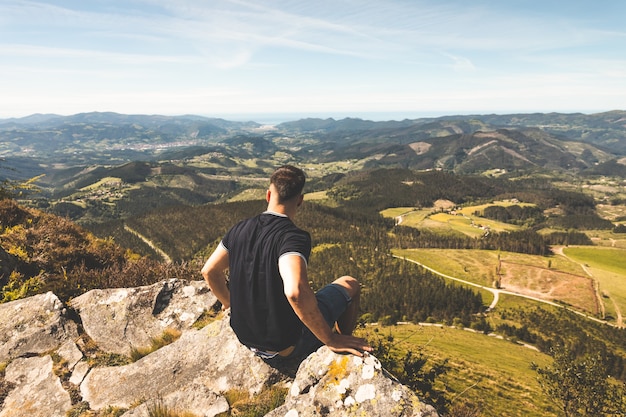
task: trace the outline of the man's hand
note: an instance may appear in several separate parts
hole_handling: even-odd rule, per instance
[[[369,345],[365,339],[358,337],[333,333],[330,340],[326,344],[334,353],[349,353],[358,356],[363,356],[365,352],[372,352],[373,348]]]

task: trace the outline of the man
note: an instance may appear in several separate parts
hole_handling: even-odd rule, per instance
[[[340,353],[349,353],[360,356],[372,350],[364,339],[350,336],[356,325],[359,305],[360,286],[355,278],[343,276],[314,294],[307,280],[307,264],[311,250],[311,239],[309,233],[298,228],[292,221],[303,201],[302,191],[305,183],[305,173],[300,169],[286,164],[272,174],[266,197],[268,204],[266,211],[249,219],[239,222],[228,231],[217,248],[206,262],[201,272],[210,288],[222,304],[224,309],[231,308],[230,324],[241,343],[270,363],[287,359],[300,359],[311,353],[324,344],[334,351]],[[226,269],[230,272],[227,285]]]

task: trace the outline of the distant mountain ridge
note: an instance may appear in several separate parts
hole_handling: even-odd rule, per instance
[[[138,160],[152,160],[155,152],[172,147],[184,147],[215,142],[241,132],[248,132],[261,126],[255,122],[234,122],[216,118],[210,118],[192,115],[178,116],[143,115],[127,115],[109,112],[92,112],[66,116],[40,114],[18,119],[0,120],[0,158],[9,159],[23,157],[29,158],[41,164],[47,164],[51,160],[56,164],[65,164],[69,166],[96,164],[102,163],[117,164]]]
[[[608,112],[593,114],[574,113],[570,114],[554,113],[513,114],[503,115],[460,115],[397,121],[375,122],[349,118],[340,120],[328,119],[307,119],[279,124],[276,128],[288,131],[329,133],[397,129],[408,129],[412,131],[427,132],[472,133],[478,130],[494,130],[504,128],[510,129],[519,128],[537,128],[549,133],[561,136],[566,140],[579,141],[592,144],[622,155],[626,154],[626,111],[616,110]]]
[[[162,115],[124,114],[112,112],[90,112],[86,113],[79,113],[74,115],[64,116],[53,114],[35,114],[20,118],[0,119],[0,130],[4,130],[8,127],[17,125],[34,127],[36,124],[40,127],[53,127],[72,124],[83,123],[99,123],[120,124],[135,123],[152,127],[160,126],[165,124],[174,123],[182,124],[189,123],[205,122],[223,128],[257,127],[261,125],[255,122],[236,122],[218,118],[213,118],[195,115],[168,116]]]
[[[41,114],[15,119],[0,121],[0,166],[3,177],[22,179],[44,174],[51,180],[64,170],[79,172],[90,166],[114,167],[136,162],[150,162],[155,173],[164,164],[184,164],[188,169],[210,175],[220,174],[263,176],[265,169],[285,161],[325,164],[351,160],[361,168],[386,167],[420,169],[441,169],[464,174],[521,172],[593,173],[597,175],[623,175],[626,150],[626,111],[613,111],[589,115],[552,113],[452,116],[396,121],[372,121],[346,117],[342,120],[306,118],[269,127],[255,122],[235,122],[222,119],[197,116],[128,115],[109,112],[95,112],[64,116]],[[71,174],[76,183],[84,182]],[[255,160],[254,165],[242,162]],[[233,174],[232,167],[241,168]]]
[[[332,119],[307,118],[275,125],[274,132],[326,135],[330,135],[329,139],[338,139],[359,132],[365,137],[385,136],[390,139],[409,134],[423,137],[462,133],[469,134],[482,130],[537,128],[568,140],[588,143],[621,155],[626,155],[626,111],[617,110],[608,112],[593,114],[574,113],[570,114],[554,113],[467,115],[447,116],[397,121],[373,121],[356,118]],[[131,141],[146,135],[154,135],[163,142],[179,140],[183,138],[205,138],[223,135],[256,132],[262,125],[254,121],[242,122],[192,115],[173,116],[153,115],[129,115],[110,112],[92,112],[65,116],[50,114],[36,114],[26,117],[0,120],[0,139],[19,143],[16,138],[28,144],[28,137],[49,129],[57,129],[61,132],[47,132],[48,138],[58,140],[70,136],[75,139],[95,129],[108,139],[114,141]],[[0,156],[4,153],[0,148]]]

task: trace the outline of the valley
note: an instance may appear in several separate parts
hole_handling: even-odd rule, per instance
[[[2,249],[27,267],[22,274],[23,282],[2,278],[12,295],[31,278],[41,292],[53,284],[69,297],[94,285],[130,285],[135,277],[143,283],[178,274],[199,280],[199,266],[233,222],[263,210],[269,172],[282,163],[301,165],[308,174],[305,203],[296,223],[311,232],[314,242],[309,280],[318,288],[338,273],[356,275],[363,281],[362,330],[372,337],[391,335],[401,350],[424,354],[431,361],[448,361],[449,369],[436,384],[449,400],[481,405],[482,416],[557,416],[557,409],[541,391],[529,363],[549,364],[550,348],[563,343],[581,358],[591,352],[603,352],[614,379],[626,381],[626,272],[623,261],[626,257],[626,128],[624,111],[591,115],[551,115],[465,116],[382,122],[353,119],[305,119],[264,128],[254,122],[238,123],[190,116],[179,118],[91,113],[26,121],[0,122],[0,166],[7,181],[23,181],[42,174],[35,184],[40,192],[18,195],[18,203],[70,221],[104,242],[80,245],[116,254],[115,264],[92,270],[75,259],[76,270],[59,269],[62,262],[42,266],[26,244],[31,226],[3,225]],[[141,276],[132,262],[146,262],[149,272]],[[124,282],[116,282],[116,274],[124,271]],[[90,258],[107,265],[98,255],[87,254]]]

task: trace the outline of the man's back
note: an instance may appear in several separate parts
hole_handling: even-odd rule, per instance
[[[285,254],[298,254],[308,261],[311,248],[310,235],[293,224],[291,220],[285,216],[275,213],[266,212],[243,221],[234,226],[225,236],[222,243],[229,253],[229,259],[231,302],[231,326],[243,344],[262,350],[279,351],[295,344],[300,334],[302,324],[285,297],[283,284],[278,268],[278,259]]]
[[[352,336],[357,321],[360,291],[358,280],[349,276],[342,276],[315,293],[309,284],[307,277],[307,266],[311,248],[311,240],[309,234],[296,227],[291,221],[305,198],[302,192],[305,182],[305,175],[302,170],[290,165],[285,165],[275,170],[270,179],[270,185],[266,193],[267,212],[236,225],[230,230],[200,270],[207,283],[225,309],[231,308],[231,324],[240,341],[255,351],[258,355],[267,360],[296,358],[310,353],[324,343],[335,352],[346,352],[361,356],[372,349],[364,339]],[[230,270],[230,284],[227,275],[226,270]],[[336,327],[339,333],[332,332]]]

